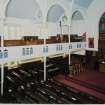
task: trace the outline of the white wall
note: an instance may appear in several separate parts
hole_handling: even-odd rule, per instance
[[[87,31],[86,29],[87,33],[87,39],[88,37],[92,37],[96,40],[94,42],[95,44],[95,48],[90,49],[92,48],[88,48],[88,46],[87,46],[87,50],[96,50],[97,51],[98,50],[98,46],[99,32],[99,22],[102,15],[105,11],[105,0],[94,0],[94,2],[92,2],[92,3],[87,11],[86,20],[86,25],[87,29],[86,27]],[[88,45],[88,39],[87,41],[87,45]]]
[[[85,28],[85,24],[84,20],[74,20],[72,21],[71,30],[71,34],[78,34],[79,36],[83,35],[84,32],[86,32]]]
[[[86,23],[85,25],[86,17],[86,11],[87,9],[76,4],[73,6],[72,16],[76,11],[80,12],[81,16],[82,14],[83,19],[81,21],[80,19],[78,20],[79,19],[73,20],[71,22],[71,34],[75,34],[82,35],[85,31],[86,33]]]
[[[9,8],[7,15],[10,16],[3,19],[3,24],[5,25],[1,25],[0,33],[2,34],[2,33],[4,34],[6,39],[19,39],[23,36],[30,35],[35,35],[39,36],[43,34],[40,32],[44,29],[40,29],[44,26],[42,25],[47,23],[46,22],[47,14],[49,10],[52,5],[57,4],[61,6],[63,9],[64,7],[64,15],[65,13],[68,17],[68,21],[69,19],[70,21],[70,17],[69,17],[71,13],[70,14],[71,9],[70,11],[70,5],[71,1],[69,0],[49,0],[51,1],[47,0],[36,0],[37,3],[36,4],[38,3],[39,6],[41,11],[42,11],[43,18],[42,19],[42,23],[40,23],[36,24],[36,22],[32,20],[32,17],[34,17],[33,13],[31,16],[31,20],[30,18],[26,19],[28,18],[24,19],[26,18],[23,19],[19,17],[19,18],[16,16],[13,18],[12,16],[14,15],[15,11],[13,10],[14,6],[13,7],[9,7]],[[60,30],[59,23],[49,23],[47,27],[46,26],[45,24],[45,26],[47,29],[48,35],[53,35],[60,34]],[[81,22],[81,26],[80,28],[80,25],[78,25],[80,23],[79,21],[77,25],[77,23],[75,21],[73,27],[73,32],[80,34],[83,32],[82,26],[83,26]],[[84,10],[78,6],[76,4],[73,9],[73,12],[77,10],[82,11],[82,12],[84,16]],[[68,34],[68,27],[63,26],[65,27],[63,27],[63,32],[64,34]],[[5,5],[6,5],[9,0],[7,2],[6,0],[6,4],[5,4],[5,0],[2,1],[2,6],[0,7],[4,6],[5,8],[4,3]],[[18,4],[16,3],[17,1],[19,5],[20,0],[16,1],[15,0],[13,4]],[[25,10],[25,14],[23,14],[24,16],[28,14],[27,13]],[[1,15],[4,14],[6,14],[2,12],[4,11],[0,11],[3,13],[0,13]],[[19,14],[15,14],[17,15],[19,16]],[[25,5],[28,6],[28,5],[29,4]],[[76,29],[74,28],[77,27]],[[9,6],[11,6],[10,4]],[[69,21],[68,22],[69,25]],[[21,5],[22,7],[22,4]],[[21,8],[20,9],[21,11]],[[56,11],[55,12],[56,14]]]

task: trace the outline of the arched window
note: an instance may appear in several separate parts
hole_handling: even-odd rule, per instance
[[[35,0],[11,0],[8,5],[6,11],[6,17],[20,18],[34,20],[40,20],[42,17],[42,13],[38,4]]]
[[[80,11],[76,11],[72,14],[71,27],[71,34],[75,35],[73,34],[81,36],[82,35],[86,32],[85,29],[84,18],[81,12]]]
[[[103,32],[105,33],[105,13],[104,13],[101,18],[100,20],[99,29],[100,33]]]
[[[72,16],[72,20],[83,20],[84,19],[82,14],[80,13],[82,12],[77,11],[75,12],[74,12]]]
[[[53,5],[49,10],[47,16],[47,21],[50,22],[57,22],[64,13],[64,8],[57,4]]]

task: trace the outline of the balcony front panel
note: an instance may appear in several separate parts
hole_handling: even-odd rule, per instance
[[[41,57],[55,55],[60,54],[67,53],[67,54],[73,51],[84,50],[85,50],[85,42],[71,42],[73,43],[68,44],[70,43],[65,43],[53,44],[41,45],[37,45],[21,46],[15,46],[0,48],[0,63],[5,62],[13,61],[26,60],[38,57]]]

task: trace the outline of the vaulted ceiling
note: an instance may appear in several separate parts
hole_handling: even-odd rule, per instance
[[[85,8],[88,8],[94,0],[74,0],[74,3]],[[71,2],[73,0],[67,0],[65,1]]]
[[[85,7],[83,8],[88,8],[90,5],[94,0],[75,0],[75,3],[79,5],[80,6]]]

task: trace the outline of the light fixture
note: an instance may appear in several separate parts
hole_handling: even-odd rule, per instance
[[[62,22],[66,23],[68,20],[68,18],[65,14],[62,18]]]

